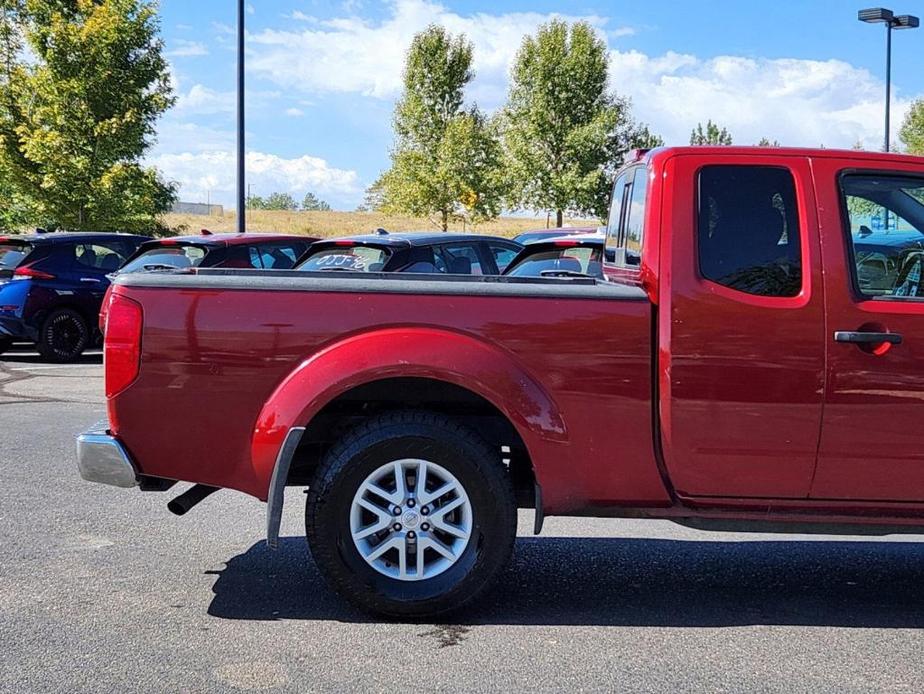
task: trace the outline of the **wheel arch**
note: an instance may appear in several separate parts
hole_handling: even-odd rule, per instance
[[[337,342],[306,359],[281,382],[263,408],[254,426],[251,449],[252,466],[266,499],[271,492],[270,483],[289,431],[301,429],[298,449],[291,457],[291,468],[284,477],[286,482],[302,476],[310,466],[313,445],[316,460],[322,432],[330,432],[332,421],[344,422],[364,415],[362,410],[369,404],[405,409],[424,406],[457,408],[453,414],[491,419],[493,429],[513,437],[514,447],[520,448],[536,483],[542,484],[542,472],[537,451],[548,444],[567,442],[568,434],[559,406],[535,378],[512,355],[476,337],[448,330],[412,327],[387,329],[353,336]],[[276,485],[283,483],[277,474]]]

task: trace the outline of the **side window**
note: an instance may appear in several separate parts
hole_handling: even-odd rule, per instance
[[[607,224],[604,254],[606,262],[615,262],[620,242],[621,223],[626,184],[628,177],[628,173],[622,173],[616,180],[611,199],[610,212]]]
[[[798,295],[802,287],[801,246],[795,185],[791,171],[782,167],[717,165],[704,167],[700,172],[697,218],[697,241],[700,274],[706,279],[745,293],[763,296],[789,297]]]
[[[443,273],[447,272],[445,264],[439,254],[435,254],[433,248],[428,246],[418,246],[410,248],[404,260],[404,265],[400,271],[411,273]]]
[[[73,248],[75,261],[79,267],[93,271],[107,273],[116,271],[126,260],[127,256],[106,245],[98,244],[76,244]]]
[[[450,274],[484,275],[477,249],[473,244],[460,244],[458,245],[446,245],[441,247],[438,252],[442,259],[446,269],[439,269]]]
[[[849,222],[849,236],[853,261],[853,281],[860,294],[869,297],[878,297],[896,300],[924,297],[922,277],[924,273],[924,178],[875,174],[865,175],[845,175],[841,181],[841,191]]]
[[[262,267],[266,269],[291,269],[294,265],[299,254],[294,246],[290,244],[279,244],[275,245],[263,246],[259,250]]]
[[[259,256],[259,252],[255,247],[240,245],[235,245],[227,247],[227,254],[225,258],[218,267],[242,269],[261,269],[262,267]]]
[[[503,246],[488,244],[488,246],[496,264],[498,272],[503,272],[516,256],[518,251],[505,246]]]
[[[623,264],[629,267],[639,267],[641,263],[641,257],[648,182],[648,172],[646,168],[640,167],[636,169],[631,188],[631,192],[625,216],[624,230],[624,240],[619,246],[624,249]]]

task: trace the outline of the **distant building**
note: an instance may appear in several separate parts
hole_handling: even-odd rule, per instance
[[[221,216],[223,213],[223,206],[215,204],[180,202],[176,202],[171,211],[178,214],[189,214],[207,216]]]

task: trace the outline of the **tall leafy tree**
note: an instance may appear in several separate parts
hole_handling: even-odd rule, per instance
[[[516,207],[556,211],[556,224],[561,225],[565,211],[605,217],[612,175],[629,149],[661,144],[660,139],[631,121],[629,102],[608,89],[608,55],[605,43],[588,23],[554,20],[540,27],[536,35],[525,37],[518,52],[512,71],[507,103],[503,111],[503,129],[512,205]]]
[[[158,24],[157,5],[153,0],[2,0],[3,78],[0,85],[0,166],[9,173],[11,183],[30,204],[38,221],[50,226],[77,229],[147,231],[157,228],[157,215],[168,210],[175,199],[175,187],[162,180],[156,170],[143,166],[142,157],[154,139],[156,121],[174,102]],[[28,61],[14,44],[21,36],[30,57]]]
[[[690,141],[690,145],[717,145],[728,146],[732,145],[733,141],[732,135],[725,127],[721,127],[709,119],[704,129],[703,123],[698,123],[691,133]]]
[[[909,154],[924,155],[924,98],[914,102],[904,120],[899,135],[900,139],[907,149]]]
[[[396,140],[391,157],[391,166],[374,185],[381,196],[381,210],[424,216],[436,216],[438,225],[445,231],[452,219],[462,217],[477,221],[498,216],[502,197],[500,169],[501,151],[493,124],[474,106],[465,108],[464,89],[472,78],[472,45],[463,35],[454,36],[440,26],[431,26],[414,37],[408,55],[404,73],[404,90],[395,110],[394,121]]]

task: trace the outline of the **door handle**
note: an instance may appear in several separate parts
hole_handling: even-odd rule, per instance
[[[902,343],[902,335],[897,333],[883,332],[849,331],[835,331],[834,336],[835,342],[844,343],[864,344],[867,345],[889,343],[887,344],[898,345]]]

